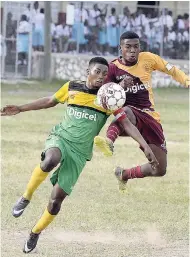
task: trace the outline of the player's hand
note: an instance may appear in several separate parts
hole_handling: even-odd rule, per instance
[[[19,113],[20,113],[20,109],[19,106],[13,105],[7,105],[1,109],[1,116],[10,116],[15,115]]]
[[[154,154],[150,148],[149,146],[145,148],[144,149],[144,153],[149,162],[154,170],[156,169],[159,164]]]
[[[133,78],[132,77],[127,75],[119,84],[125,89],[133,86],[134,85]]]

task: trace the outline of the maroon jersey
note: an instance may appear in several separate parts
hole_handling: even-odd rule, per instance
[[[188,78],[185,73],[181,71],[174,66],[170,64],[157,55],[153,54],[149,52],[140,52],[137,64],[131,66],[127,66],[123,64],[120,58],[114,60],[110,63],[109,68],[108,77],[107,75],[106,83],[111,82],[120,83],[126,76],[130,76],[133,80],[133,85],[125,89],[126,91],[126,101],[125,105],[132,106],[138,109],[151,115],[155,119],[160,123],[160,117],[159,113],[155,112],[154,107],[154,101],[151,80],[151,75],[153,71],[158,70],[173,76],[173,78],[182,84],[186,85]]]

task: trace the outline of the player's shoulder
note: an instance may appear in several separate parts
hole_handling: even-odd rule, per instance
[[[86,84],[86,81],[78,80],[71,80],[73,81],[69,81],[69,89],[71,90],[75,90],[83,88]]]
[[[119,58],[117,58],[113,60],[109,63],[109,67],[114,67],[119,60]]]
[[[144,59],[155,59],[156,55],[150,52],[143,52],[139,53],[139,58],[143,60]]]
[[[119,58],[112,60],[109,64],[109,72],[115,72],[117,69],[119,62]]]
[[[158,55],[154,54],[150,52],[141,52],[139,55],[139,62],[142,63],[148,64],[149,67],[151,65],[153,68],[156,62],[157,64],[158,59]]]

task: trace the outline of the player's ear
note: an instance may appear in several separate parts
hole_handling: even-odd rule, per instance
[[[90,73],[90,71],[88,67],[86,71],[87,77]]]

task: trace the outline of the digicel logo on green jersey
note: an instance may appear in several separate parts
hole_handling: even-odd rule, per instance
[[[78,110],[73,108],[69,108],[68,107],[67,112],[69,116],[73,116],[77,119],[81,119],[83,118],[89,120],[96,121],[96,114],[90,114],[85,111],[86,110],[80,111]]]

